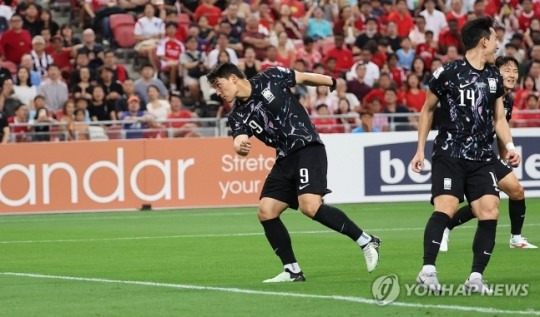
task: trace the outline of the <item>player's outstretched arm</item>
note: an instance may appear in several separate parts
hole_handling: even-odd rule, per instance
[[[515,147],[512,141],[512,138],[509,126],[505,116],[504,106],[503,101],[503,97],[499,97],[496,101],[495,105],[494,118],[494,125],[496,134],[499,141],[497,142],[504,144],[506,151],[506,155],[500,157],[506,159],[509,164],[514,167],[519,166],[521,160],[519,154],[516,152]]]
[[[297,84],[311,86],[327,86],[334,90],[336,85],[336,79],[329,76],[313,73],[308,73],[295,71],[295,80]]]
[[[245,134],[240,134],[234,138],[233,143],[234,149],[236,153],[242,156],[247,156],[249,153],[251,148],[251,144],[249,140],[249,136]]]
[[[435,109],[438,102],[437,96],[429,89],[427,89],[426,100],[420,114],[418,125],[418,140],[417,151],[414,157],[411,162],[412,167],[413,171],[419,173],[423,170],[424,166],[424,161],[425,145],[428,134],[431,128]]]

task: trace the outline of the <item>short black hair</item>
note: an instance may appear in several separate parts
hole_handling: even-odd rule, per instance
[[[520,68],[519,67],[519,63],[515,57],[511,56],[500,56],[496,58],[495,65],[499,68],[502,66],[506,65],[509,63],[514,63],[516,67]]]
[[[60,68],[57,64],[53,63],[51,65],[50,63],[47,67],[48,72],[51,68],[55,68],[60,69]]]
[[[213,87],[219,78],[229,79],[233,75],[241,79],[245,79],[246,77],[242,71],[233,63],[222,63],[215,66],[210,72],[207,76],[208,81]]]
[[[177,29],[178,29],[178,26],[176,22],[168,22],[165,24],[165,28],[174,27]]]
[[[173,98],[178,98],[181,102],[182,100],[182,98],[180,94],[178,93],[171,93],[169,97],[169,99],[171,102]]]
[[[481,17],[468,22],[464,25],[461,32],[462,34],[462,41],[467,51],[472,49],[477,46],[481,39],[485,38],[489,38],[491,34],[491,29],[493,26],[493,20],[489,17]]]

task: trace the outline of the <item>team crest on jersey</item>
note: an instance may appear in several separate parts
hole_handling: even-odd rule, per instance
[[[442,66],[440,67],[433,73],[433,77],[437,79],[438,79],[441,73],[442,73],[444,69]]]
[[[263,98],[264,97],[268,103],[272,102],[275,98],[274,94],[271,92],[269,88],[267,88],[262,91]]]
[[[497,82],[495,78],[488,78],[489,87],[490,91],[490,93],[495,93],[497,90]]]

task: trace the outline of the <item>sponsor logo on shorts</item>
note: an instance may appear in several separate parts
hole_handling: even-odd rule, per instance
[[[452,186],[452,179],[450,178],[444,178],[444,184],[443,182],[444,190],[451,190]]]

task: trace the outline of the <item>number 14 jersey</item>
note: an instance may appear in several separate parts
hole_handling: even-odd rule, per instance
[[[494,66],[486,64],[482,70],[474,69],[465,58],[461,60],[449,62],[435,71],[429,81],[429,89],[438,97],[441,107],[440,116],[441,126],[433,146],[433,157],[443,156],[475,161],[489,161],[494,157],[492,148],[494,132],[493,119],[496,99],[504,94],[503,80],[498,69]]]

